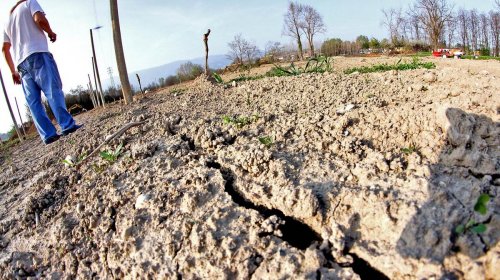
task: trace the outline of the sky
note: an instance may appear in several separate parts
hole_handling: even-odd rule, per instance
[[[290,38],[282,36],[283,24],[283,16],[286,11],[288,0],[262,0],[240,1],[218,0],[192,0],[176,1],[154,0],[118,0],[123,45],[128,71],[131,72],[165,64],[174,61],[204,56],[204,46],[201,38],[208,28],[212,30],[209,40],[210,54],[228,54],[227,44],[239,33],[245,38],[263,49],[268,41],[277,41],[287,44],[291,42]],[[97,26],[103,27],[94,31],[94,39],[96,46],[96,55],[102,80],[109,79],[108,68],[111,68],[114,76],[118,76],[114,53],[109,4],[108,0],[37,0],[44,10],[53,30],[58,35],[57,42],[48,45],[57,62],[63,83],[65,93],[79,85],[86,87],[88,80],[87,74],[92,73],[90,36],[89,30]],[[321,41],[327,38],[340,38],[344,40],[353,40],[359,35],[381,38],[387,37],[387,31],[381,24],[383,17],[381,9],[408,7],[412,0],[303,0],[299,3],[308,4],[316,8],[323,17],[327,30],[325,34],[319,35],[315,41]],[[11,104],[15,107],[14,97],[18,101],[23,119],[25,119],[25,101],[22,88],[13,84],[8,66],[1,56],[0,66]],[[480,11],[488,11],[494,8],[494,0],[449,0],[457,8],[476,9]],[[7,131],[13,126],[3,93],[0,97],[0,134]],[[2,27],[8,18],[9,10],[18,0],[1,0],[0,5],[0,20]]]

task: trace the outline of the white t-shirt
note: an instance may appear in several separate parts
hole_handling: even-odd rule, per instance
[[[10,16],[4,30],[4,42],[12,43],[13,51],[13,59],[16,66],[17,66],[33,53],[44,52],[49,52],[47,40],[43,31],[34,21],[33,17],[36,12],[40,12],[44,13],[38,2],[35,0],[27,0],[26,2],[19,4]]]

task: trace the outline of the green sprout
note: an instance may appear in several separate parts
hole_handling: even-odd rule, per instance
[[[67,166],[72,167],[77,165],[81,163],[87,156],[87,152],[84,153],[76,158],[76,160],[74,161],[70,159],[66,159],[62,160],[62,164],[63,163]]]
[[[260,143],[265,145],[267,148],[271,147],[274,143],[273,138],[270,136],[265,136],[263,137],[259,137],[258,139]]]
[[[121,153],[121,151],[123,147],[123,143],[122,143],[114,150],[116,151],[108,151],[100,152],[100,157],[109,162],[114,163],[118,158]]]
[[[460,234],[464,233],[469,230],[474,233],[479,234],[483,233],[487,230],[487,226],[485,224],[481,223],[476,223],[475,219],[471,219],[464,225],[462,224],[457,226],[454,231],[458,234]],[[486,215],[488,210],[487,205],[491,198],[488,194],[481,194],[478,198],[476,203],[474,207],[474,211],[482,215]]]
[[[221,76],[218,73],[214,72],[213,71],[212,76],[218,84],[223,84],[223,80]]]
[[[408,147],[403,148],[402,147],[401,152],[407,155],[409,155],[413,153],[418,151],[419,150],[418,146],[414,143],[413,143]]]
[[[234,125],[238,128],[240,129],[244,127],[245,126],[257,121],[259,118],[259,116],[257,115],[253,115],[248,117],[247,116],[233,117],[227,116],[223,116],[222,119],[223,123],[228,125],[230,124]]]

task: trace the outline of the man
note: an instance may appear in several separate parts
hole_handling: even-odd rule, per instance
[[[36,127],[42,140],[48,145],[58,140],[60,136],[45,112],[41,97],[41,91],[43,91],[58,123],[64,136],[74,132],[82,126],[77,125],[66,107],[61,81],[57,66],[52,55],[48,49],[48,43],[44,31],[48,36],[51,42],[56,42],[57,36],[52,30],[44,12],[36,0],[21,0],[11,9],[9,18],[4,31],[4,41],[2,51],[9,67],[15,84],[21,84]],[[13,47],[13,58],[10,51]]]

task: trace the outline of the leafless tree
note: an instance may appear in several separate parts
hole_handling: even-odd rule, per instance
[[[304,12],[304,6],[296,2],[290,2],[288,7],[287,12],[284,16],[284,22],[283,35],[288,36],[296,40],[298,47],[298,54],[300,59],[303,59],[303,49],[301,37],[302,35],[302,28]]]
[[[247,44],[249,44],[242,36],[242,34],[237,34],[232,41],[228,44],[230,51],[227,56],[230,59],[235,63],[239,64],[243,64],[244,58],[244,50]]]
[[[417,42],[421,42],[423,39],[422,32],[422,28],[420,23],[418,17],[417,17],[411,13],[408,13],[408,16],[406,22],[410,31],[409,38],[410,38]]]
[[[488,14],[484,13],[482,13],[479,15],[481,35],[481,43],[482,47],[486,49],[490,49],[490,39],[489,41],[490,31],[489,32],[490,25],[489,18]]]
[[[255,43],[247,42],[249,43],[245,46],[243,56],[244,54],[245,61],[246,63],[251,64],[255,62],[258,59],[260,51],[259,50]]]
[[[442,37],[446,22],[452,19],[452,15],[453,7],[448,4],[447,0],[416,0],[411,12],[417,17],[426,31],[431,43],[433,48],[438,48]]]
[[[466,10],[460,9],[457,14],[456,18],[455,19],[457,23],[457,27],[462,46],[465,49],[469,44],[468,23],[469,23],[468,18],[468,14]]]
[[[500,56],[500,12],[497,12],[491,11],[489,16],[490,20],[490,28],[492,43],[492,47],[494,48],[494,52],[493,52],[496,57]]]
[[[468,28],[470,36],[471,44],[471,46],[474,51],[478,50],[478,40],[480,35],[479,34],[479,22],[476,10],[470,10],[469,13],[468,18],[469,24]]]
[[[407,27],[407,22],[403,13],[402,9],[390,9],[388,10],[382,10],[385,18],[383,24],[388,28],[391,42],[393,46],[401,46],[404,42],[407,35],[408,28]]]
[[[232,41],[228,44],[230,51],[227,56],[229,58],[238,64],[251,63],[258,57],[259,51],[255,44],[248,41],[242,37],[242,34],[237,34]]]
[[[319,33],[323,33],[326,32],[326,28],[324,24],[322,16],[318,13],[316,9],[309,5],[305,5],[303,8],[303,23],[300,25],[303,31],[307,38],[309,45],[310,55],[311,57],[315,55],[314,42],[314,36]]]
[[[458,21],[454,18],[453,19],[447,22],[445,27],[446,31],[445,31],[447,36],[446,37],[447,44],[449,48],[451,48],[455,39],[456,30],[457,30]]]
[[[270,41],[266,43],[265,49],[264,51],[265,55],[276,56],[281,54],[284,48],[281,44],[280,42],[276,42]]]

